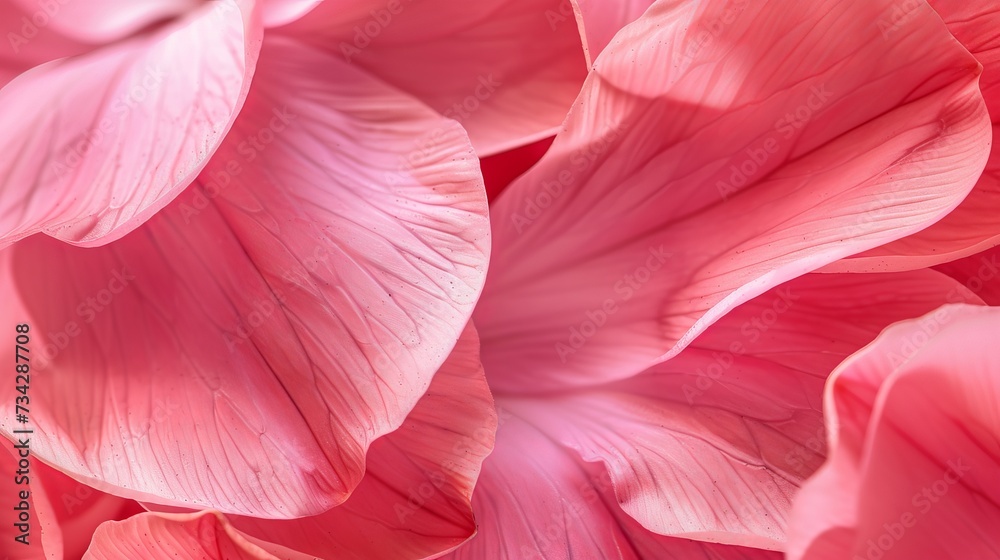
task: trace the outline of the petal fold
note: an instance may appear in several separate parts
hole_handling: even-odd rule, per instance
[[[587,68],[569,0],[481,0],[470,4],[461,0],[351,0],[342,2],[324,2],[282,31],[294,36],[306,38],[424,101],[445,116],[457,120],[466,128],[479,156],[488,156],[551,136],[563,121],[586,76]]]
[[[232,132],[194,186],[132,234],[101,248],[83,249],[37,235],[1,253],[4,293],[17,293],[10,316],[21,316],[39,332],[32,402],[37,405],[35,453],[99,489],[147,502],[272,518],[288,518],[321,513],[346,499],[363,477],[366,450],[373,440],[398,428],[425,391],[466,325],[483,283],[490,243],[485,192],[471,145],[461,128],[404,94],[327,55],[278,36],[267,41],[260,76]],[[431,143],[421,137],[427,130],[437,131]],[[0,419],[0,427],[10,434],[10,421]]]
[[[891,326],[874,343],[845,361],[833,374],[825,392],[831,458],[803,488],[796,500],[788,555],[789,559],[828,560],[857,557],[893,560],[928,558],[947,560],[1000,558],[1000,482],[995,474],[1000,468],[1000,361],[995,350],[995,334],[1000,328],[1000,309],[949,304],[927,315]]]
[[[495,244],[493,268],[475,318],[484,342],[484,365],[495,390],[513,393],[593,384],[629,376],[675,354],[730,309],[787,280],[837,260],[921,230],[951,211],[972,190],[989,153],[990,122],[978,85],[979,66],[932,11],[915,14],[911,32],[883,36],[875,22],[893,10],[894,1],[827,1],[818,4],[750,3],[682,66],[663,63],[701,44],[684,30],[724,18],[729,2],[660,1],[622,31],[599,58],[564,128],[543,158],[505,191],[492,208]],[[867,209],[890,196],[897,202],[872,221]]]
[[[258,10],[252,0],[220,0],[208,4],[156,30],[76,57],[52,61],[24,72],[0,90],[0,127],[7,132],[0,139],[0,151],[9,155],[0,162],[0,248],[40,231],[71,244],[96,247],[127,234],[179,194],[201,171],[230,128],[245,99],[257,59],[262,32]]]

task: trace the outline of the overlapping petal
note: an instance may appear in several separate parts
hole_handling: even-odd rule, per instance
[[[653,533],[777,550],[783,547],[793,494],[823,461],[825,442],[821,406],[824,381],[840,361],[872,341],[883,328],[899,320],[919,316],[949,302],[983,302],[944,274],[926,270],[899,274],[845,275],[814,274],[803,276],[755,298],[724,316],[677,356],[634,377],[597,388],[541,398],[504,400],[506,407],[587,461],[607,466],[620,507]]]
[[[78,482],[37,460],[31,453],[32,440],[31,427],[30,423],[21,426],[23,431],[16,434],[13,441],[2,441],[4,449],[0,452],[0,503],[10,515],[10,521],[0,529],[5,560],[79,559],[89,545],[96,528],[105,521],[121,519],[143,510],[136,502],[105,494]]]
[[[994,139],[990,157],[982,176],[966,199],[940,221],[917,233],[830,265],[827,270],[836,271],[904,270],[930,266],[983,250],[1000,243],[1000,229],[996,217],[1000,211],[1000,146]],[[949,30],[977,59],[983,66],[980,86],[993,121],[993,137],[1000,135],[1000,32],[1000,6],[989,0],[931,0],[930,5],[945,21]],[[932,9],[924,2],[903,2],[891,14],[890,18],[879,22],[884,34],[908,33],[918,13]],[[870,221],[877,221],[881,216],[892,212],[904,199],[890,192],[869,209]]]
[[[257,6],[252,0],[220,0],[205,5],[157,29],[76,57],[51,61],[21,74],[0,90],[0,127],[6,132],[0,140],[0,150],[6,155],[0,162],[0,248],[39,231],[77,245],[96,246],[123,236],[171,201],[200,172],[223,139],[244,102],[259,51],[262,30]]]
[[[567,17],[576,17],[587,59],[588,65],[592,64],[597,57],[611,42],[616,33],[628,24],[634,21],[653,4],[653,0],[623,0],[612,2],[597,0],[572,0],[573,13],[567,13],[568,2],[560,3],[560,11],[550,13],[549,17],[560,22]]]
[[[586,66],[574,18],[553,19],[550,15],[572,10],[569,0],[484,0],[471,3],[460,0],[353,0],[342,2],[325,2],[283,31],[308,39],[419,98],[449,118],[457,120],[467,129],[479,156],[486,156],[550,136],[563,121],[586,75]]]
[[[936,269],[954,278],[985,301],[989,305],[1000,306],[1000,247],[995,247],[986,251],[961,259],[937,266]]]
[[[476,533],[471,501],[482,463],[493,447],[497,421],[493,403],[479,360],[479,344],[474,329],[469,326],[450,357],[435,375],[430,387],[399,429],[374,442],[368,454],[366,476],[347,502],[321,515],[291,520],[264,520],[234,516],[230,521],[268,550],[275,544],[321,557],[341,560],[381,558],[427,558],[456,547]]]
[[[84,556],[84,560],[118,560],[140,558],[151,560],[280,560],[313,560],[308,555],[293,553],[274,556],[250,541],[231,526],[223,516],[213,511],[187,514],[144,513],[119,522],[106,523],[95,532],[93,544]]]
[[[492,208],[496,249],[491,274],[475,316],[484,342],[484,363],[494,389],[504,392],[542,391],[630,376],[675,353],[727,311],[774,286],[833,261],[924,229],[956,206],[974,186],[989,152],[990,122],[977,82],[980,68],[933,13],[916,14],[911,32],[883,37],[876,22],[894,9],[891,0],[798,4],[750,3],[685,65],[668,64],[674,55],[688,54],[697,38],[682,31],[726,16],[727,2],[659,2],[623,31],[598,59],[565,128],[540,162],[511,186]],[[866,208],[893,192],[901,201],[891,212],[866,222]]]
[[[497,434],[497,448],[486,461],[473,501],[480,530],[473,540],[444,558],[459,560],[534,560],[558,558],[575,558],[629,560],[661,559],[666,560],[776,560],[782,557],[778,553],[732,546],[710,544],[652,534],[626,515],[616,503],[608,477],[598,469],[581,461],[569,450],[560,446],[535,427],[513,414],[504,412],[503,404],[499,400],[501,426]]]
[[[276,518],[318,514],[343,501],[361,480],[368,444],[399,426],[426,389],[463,330],[481,289],[489,248],[486,200],[476,158],[462,129],[411,98],[326,55],[285,39],[268,40],[258,81],[231,133],[195,185],[138,230],[108,246],[84,250],[38,235],[2,252],[5,293],[20,295],[6,304],[22,306],[10,311],[44,333],[32,401],[37,405],[35,454],[105,490],[149,502]],[[9,434],[12,400],[4,398],[2,428]]]
[[[1000,376],[1000,361],[995,351],[995,334],[1000,327],[1000,309],[983,307],[945,306],[925,316],[892,326],[867,348],[845,361],[832,376],[825,401],[831,433],[829,462],[805,486],[796,501],[789,559],[879,558],[889,560],[920,558],[944,559],[1000,558],[1000,485],[995,473],[1000,469]]]
[[[89,0],[83,3],[70,0],[54,0],[42,2],[31,0],[6,0],[22,8],[36,27],[51,27],[64,36],[95,45],[118,40],[147,27],[196,9],[204,0],[144,0],[140,2],[125,0]]]

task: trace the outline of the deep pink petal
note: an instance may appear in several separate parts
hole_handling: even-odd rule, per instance
[[[653,4],[653,0],[620,0],[612,2],[601,0],[572,0],[586,55],[588,64],[592,64],[597,57],[610,43],[615,34],[626,25],[634,21]],[[550,13],[549,17],[558,21],[563,21],[559,17],[573,17],[573,13],[567,14],[568,2],[562,2],[558,13]],[[738,4],[744,5],[742,0]],[[702,30],[691,30],[696,32]]]
[[[259,542],[264,549],[275,543],[321,557],[341,560],[383,558],[425,558],[452,549],[470,538],[477,531],[470,502],[483,460],[493,448],[496,420],[493,402],[479,360],[478,338],[470,325],[447,361],[436,374],[429,388],[399,429],[374,442],[367,456],[367,474],[348,502],[321,515],[293,520],[260,520],[242,517],[231,518],[234,525],[253,537],[270,543]]]
[[[77,481],[39,461],[35,461],[31,467],[37,478],[44,486],[46,493],[50,498],[55,521],[59,526],[62,534],[64,558],[71,559],[80,558],[89,546],[95,531],[100,524],[110,520],[120,520],[145,511],[137,502],[102,492]]]
[[[488,196],[491,201],[495,200],[511,182],[526,171],[540,159],[551,145],[553,138],[548,138],[504,152],[480,159],[481,168]]]
[[[97,531],[92,545],[84,556],[84,560],[115,560],[128,559],[159,560],[279,560],[312,560],[308,556],[294,553],[277,556],[271,554],[254,544],[232,527],[221,514],[210,512],[188,514],[143,513],[122,521],[105,523]]]
[[[141,500],[184,507],[207,507],[259,517],[293,517],[319,513],[343,501],[362,478],[366,448],[373,440],[397,428],[427,388],[467,322],[482,285],[489,249],[487,206],[475,156],[464,132],[411,98],[330,57],[278,37],[267,44],[256,84],[229,138],[194,185],[142,227],[111,245],[85,250],[36,235],[1,253],[4,293],[21,295],[4,305],[22,304],[8,316],[24,317],[38,333],[35,349],[44,357],[35,366],[36,454],[106,491]],[[10,434],[14,398],[4,398],[0,426]],[[420,135],[436,130],[433,143]]]
[[[987,303],[994,306],[1000,306],[1000,245],[978,254],[937,266],[936,269],[956,279],[971,291],[975,293]]]
[[[778,284],[833,261],[920,230],[950,211],[973,187],[989,151],[989,119],[977,86],[978,64],[950,35],[935,13],[917,13],[911,32],[884,37],[872,23],[893,9],[894,0],[845,2],[829,0],[819,3],[751,3],[684,67],[662,63],[694,44],[682,31],[724,17],[728,2],[660,2],[621,32],[599,59],[565,127],[541,161],[507,189],[491,209],[496,249],[490,277],[475,318],[484,342],[484,364],[494,390],[517,392],[587,384],[634,375],[655,361],[675,354],[726,311]],[[888,195],[902,197],[892,212],[864,224],[865,210]]]
[[[825,443],[821,405],[825,378],[841,360],[869,343],[889,324],[925,313],[947,302],[982,302],[945,275],[928,270],[894,274],[852,275],[813,274],[800,277],[739,306],[717,322],[676,357],[627,380],[586,391],[576,391],[565,396],[515,400],[507,398],[508,407],[569,448],[575,449],[585,461],[607,465],[621,507],[648,529],[656,533],[777,550],[783,546],[792,497],[800,485],[823,462]]]
[[[472,3],[464,0],[351,0],[323,3],[284,31],[297,37],[306,37],[396,86],[412,94],[446,116],[457,120],[467,129],[478,154],[484,157],[550,136],[563,121],[586,75],[586,66],[569,0],[480,0]],[[569,18],[552,18],[569,7]]]
[[[789,550],[789,559],[828,560],[859,557],[892,560],[931,558],[944,560],[1000,558],[1000,455],[1000,375],[995,335],[1000,329],[1000,309],[954,305],[941,308],[922,317],[889,327],[873,344],[844,362],[831,378],[826,395],[831,454],[828,462],[803,488],[796,501]]]
[[[537,429],[505,411],[501,403],[500,415],[501,427],[497,435],[497,447],[486,461],[473,501],[480,532],[470,542],[444,558],[451,560],[532,560],[572,558],[619,560],[778,560],[780,554],[725,545],[718,545],[656,535],[641,527],[618,507],[606,475],[591,465],[581,462],[572,451],[559,446]]]
[[[0,151],[6,155],[0,162],[0,248],[38,231],[74,244],[92,246],[109,242],[131,231],[176,196],[199,173],[229,129],[244,100],[256,62],[261,31],[258,13],[251,0],[217,0],[156,31],[74,58],[50,62],[22,74],[0,90]]]
[[[996,218],[1000,211],[1000,144],[994,140],[989,161],[981,178],[965,200],[942,220],[915,234],[832,264],[828,269],[832,271],[862,271],[918,268],[945,262],[983,250],[1000,243],[1000,223]],[[992,0],[931,0],[930,5],[939,13],[955,36],[977,59],[983,66],[980,86],[993,121],[993,138],[1000,137],[1000,35],[996,31],[1000,26],[1000,6]],[[884,29],[886,33],[909,32],[914,10],[929,10],[923,2],[901,3],[896,21]],[[870,209],[872,215],[891,211],[901,201],[890,195]]]

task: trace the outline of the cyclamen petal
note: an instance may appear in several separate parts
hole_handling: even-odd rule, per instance
[[[0,90],[0,129],[7,131],[0,140],[0,178],[0,249],[39,231],[75,245],[97,246],[122,237],[172,200],[196,177],[223,140],[244,101],[255,66],[262,32],[258,10],[253,0],[221,0],[207,4],[159,29],[74,58],[50,62],[23,73]]]
[[[231,526],[221,514],[210,512],[187,514],[172,514],[144,513],[123,521],[103,524],[94,536],[94,543],[84,556],[84,560],[116,560],[124,558],[142,558],[146,560],[313,560],[313,557],[289,551],[279,556],[272,555],[250,541]]]
[[[605,466],[610,476],[618,505],[652,533],[775,550],[783,549],[792,499],[800,484],[823,462],[825,443],[821,405],[824,380],[840,361],[872,341],[886,325],[928,312],[947,302],[983,302],[944,274],[926,270],[900,274],[846,275],[815,274],[803,276],[770,291],[733,310],[672,359],[628,379],[590,389],[536,398],[502,397],[502,406],[587,462]]]
[[[833,375],[825,396],[830,431],[830,459],[796,498],[788,557],[792,560],[829,560],[858,557],[891,560],[930,558],[946,560],[1000,558],[1000,482],[995,475],[1000,468],[1000,400],[1000,360],[995,350],[995,335],[1000,329],[1000,308],[946,306],[924,316],[892,326],[871,345],[844,362]]]
[[[345,500],[361,480],[370,442],[400,427],[457,341],[481,290],[489,249],[487,206],[475,156],[462,129],[409,97],[324,54],[276,36],[265,43],[258,80],[233,130],[196,184],[134,233],[100,249],[78,249],[38,235],[1,253],[4,293],[21,295],[10,314],[51,328],[40,341],[47,359],[34,366],[33,404],[37,406],[33,453],[103,490],[150,502],[274,518],[316,515]],[[0,426],[10,434],[14,398],[3,398]]]
[[[971,192],[954,210],[926,229],[901,239],[834,263],[826,268],[830,271],[908,270],[947,262],[1000,244],[1000,237],[996,217],[1000,210],[1000,145],[994,140],[986,169]],[[1000,34],[995,33],[1000,24],[1000,5],[991,0],[931,0],[930,5],[944,20],[950,30],[983,66],[980,87],[993,121],[993,138],[1000,136]],[[913,14],[930,10],[924,2],[909,2],[901,5],[897,22],[885,28],[885,33],[908,32]],[[870,221],[878,220],[880,214],[892,212],[902,199],[890,193],[870,210]]]
[[[635,20],[653,4],[653,0],[622,0],[611,2],[596,0],[572,0],[572,4],[563,1],[558,12],[549,12],[548,17],[555,21],[562,21],[567,17],[576,16],[587,58],[588,65],[592,64],[601,52],[611,43],[614,36],[619,30]],[[567,13],[569,7],[576,9]]]
[[[375,558],[428,558],[459,546],[477,532],[471,501],[482,463],[493,447],[497,419],[493,403],[478,356],[479,346],[474,328],[470,325],[443,366],[435,375],[429,388],[399,429],[374,442],[368,453],[365,477],[347,502],[321,515],[290,520],[265,520],[234,516],[230,521],[264,548],[277,552],[273,545],[290,548],[325,558],[365,560]]]
[[[487,156],[553,135],[561,123],[586,76],[586,65],[573,17],[551,18],[570,7],[570,0],[421,0],[350,0],[324,3],[280,32],[304,38],[414,95],[445,116],[459,121],[466,129],[479,156]]]
[[[954,208],[971,191],[989,154],[990,121],[978,85],[979,63],[953,39],[935,13],[917,13],[911,32],[884,37],[872,22],[893,9],[894,1],[829,1],[817,3],[750,3],[685,65],[664,63],[688,51],[696,38],[683,31],[725,17],[728,2],[659,2],[621,32],[599,58],[565,126],[541,161],[506,190],[492,208],[496,250],[484,294],[475,316],[483,341],[485,366],[494,390],[510,393],[542,392],[629,377],[676,353],[730,309],[780,283],[847,256],[921,230]],[[894,211],[873,221],[865,220],[867,209],[889,194],[901,198]],[[808,62],[788,55],[789,49],[808,54]]]
[[[443,558],[450,560],[543,560],[562,558],[582,558],[599,560],[779,560],[781,555],[775,552],[699,542],[656,535],[641,527],[618,507],[609,481],[599,468],[581,461],[569,450],[559,446],[534,426],[508,411],[499,402],[501,427],[497,432],[497,448],[485,462],[479,485],[473,499],[480,533],[469,543]]]

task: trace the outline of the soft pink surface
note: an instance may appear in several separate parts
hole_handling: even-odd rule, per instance
[[[933,0],[929,3],[938,12],[954,35],[977,59],[983,66],[980,86],[993,122],[993,139],[990,159],[983,174],[967,198],[942,220],[922,231],[830,265],[826,270],[835,271],[906,270],[938,264],[977,252],[1000,243],[1000,229],[997,218],[1000,213],[1000,146],[995,139],[1000,133],[1000,32],[1000,5],[994,0]],[[929,9],[921,2],[902,5],[918,7],[914,11],[903,13],[898,27],[888,27],[887,32],[909,33],[914,25],[919,25],[916,17]],[[891,194],[870,209],[874,218],[899,210],[895,207],[906,200],[898,195]]]
[[[0,249],[37,231],[77,245],[94,246],[110,242],[133,230],[177,196],[199,174],[226,135],[244,101],[256,63],[262,34],[259,11],[253,0],[219,0],[204,5],[152,31],[71,58],[51,61],[18,75],[0,91],[0,152],[7,154],[0,162]]]
[[[552,21],[546,15],[570,5],[569,0],[421,0],[350,0],[322,3],[304,17],[279,31],[308,39],[420,99],[448,117],[459,121],[467,129],[479,156],[486,156],[552,135],[563,121],[586,76],[586,65],[578,31],[572,16],[566,21]]]
[[[805,485],[795,504],[788,558],[792,560],[836,560],[859,557],[892,560],[927,558],[946,560],[1000,558],[1000,440],[1000,358],[996,351],[996,334],[1000,329],[1000,309],[948,305],[921,318],[892,326],[867,348],[848,359],[833,375],[824,396],[830,434],[830,458],[818,474]]]
[[[891,0],[850,2],[830,1],[815,3],[753,3],[714,38],[697,49],[691,65],[663,64],[695,41],[681,31],[723,16],[726,2],[660,2],[620,32],[599,58],[561,132],[540,162],[508,188],[491,209],[495,249],[489,278],[476,314],[490,386],[502,393],[530,393],[624,378],[676,353],[727,311],[774,286],[836,260],[919,231],[958,205],[974,185],[989,153],[990,122],[978,85],[979,64],[950,35],[935,13],[917,13],[911,31],[884,37],[872,22],[894,5]],[[899,200],[892,212],[871,217],[868,210],[889,195]],[[739,186],[732,178],[741,167],[757,169]],[[787,121],[799,111],[810,119]]]
[[[231,133],[195,185],[139,229],[113,244],[94,249],[80,249],[40,235],[1,252],[4,290],[6,314],[49,329],[35,346],[52,345],[43,360],[34,364],[35,454],[104,490],[146,501],[274,518],[317,514],[343,501],[360,482],[370,442],[398,427],[425,391],[467,322],[482,285],[489,249],[486,200],[476,158],[462,129],[411,99],[333,58],[280,37],[266,42],[256,85]],[[11,433],[13,396],[3,399],[3,431]]]

